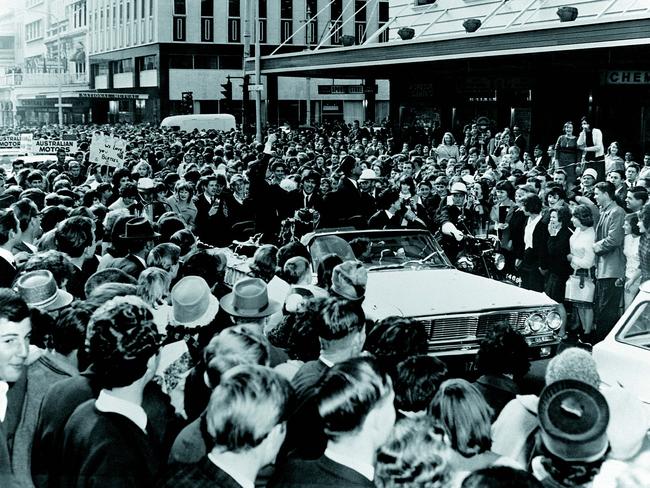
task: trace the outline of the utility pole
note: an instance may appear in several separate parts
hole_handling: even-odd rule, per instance
[[[261,85],[260,66],[260,46],[259,23],[259,0],[254,0],[254,24],[255,46],[255,85]],[[256,140],[259,142],[263,142],[262,136],[261,119],[261,100],[262,92],[256,89],[255,94],[256,118]]]
[[[310,89],[311,83],[311,79],[308,75],[306,78],[306,125],[311,126],[311,96]],[[308,5],[307,7],[306,14],[306,20],[307,24],[306,29],[306,40],[307,50],[310,51],[311,49],[311,33],[312,25],[310,21],[311,15],[311,11]]]
[[[58,95],[57,99],[58,103],[58,122],[59,126],[63,126],[63,116],[62,93],[62,81],[63,73],[62,56],[61,33],[61,26],[57,24],[57,39],[58,61]]]
[[[244,34],[244,44],[243,63],[242,78],[246,81],[246,59],[250,57],[251,31],[250,21],[251,9],[250,0],[244,0],[243,4]],[[248,122],[247,103],[249,99],[248,87],[248,83],[243,83],[242,104],[242,127],[245,133],[247,132],[246,125]]]

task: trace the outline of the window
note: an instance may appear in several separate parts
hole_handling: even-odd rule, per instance
[[[128,0],[126,3],[126,21],[129,22],[130,20],[130,3]]]
[[[186,4],[185,0],[174,0],[174,15],[186,15]]]
[[[243,60],[241,56],[231,55],[220,55],[219,58],[219,69],[243,69]]]
[[[293,17],[293,0],[281,0],[281,5],[280,9],[281,13],[281,18],[284,19],[292,19]]]
[[[213,42],[214,38],[213,33],[214,19],[210,17],[201,17],[201,42]]]
[[[415,0],[415,6],[419,6],[432,4],[436,2],[438,0]]]
[[[133,72],[133,62],[131,58],[120,59],[122,60],[111,61],[113,72],[113,74],[126,73]]]
[[[183,15],[183,17],[173,17],[173,41],[185,41],[186,37],[186,19]]]
[[[218,65],[217,56],[203,55],[194,55],[194,69],[217,69]]]
[[[281,42],[285,42],[292,35],[293,31],[293,0],[281,0],[280,13],[281,19],[280,30]]]
[[[43,37],[43,20],[38,20],[25,25],[25,38],[26,42],[35,41],[33,40],[39,39]]]
[[[642,302],[637,307],[627,322],[616,336],[616,340],[625,344],[650,350],[650,302]]]
[[[201,16],[204,17],[213,17],[214,15],[214,5],[213,0],[201,0]]]
[[[142,57],[136,59],[138,70],[139,72],[144,71],[153,70],[157,69],[157,55],[150,55]]]
[[[315,19],[310,21],[307,29],[307,40],[308,44],[314,44],[318,42],[317,27],[317,20]],[[307,0],[306,5],[306,17],[310,18],[315,17],[318,12],[317,0]]]
[[[169,55],[169,69],[192,69],[193,67],[192,56],[174,55]]]
[[[266,0],[259,0],[259,13],[258,34],[259,40],[262,44],[267,42],[267,18],[266,20],[267,15]]]
[[[117,26],[117,8],[115,4],[113,6],[113,18],[112,16],[113,23],[112,21],[113,27],[115,27]],[[107,12],[107,19],[108,17],[108,10]]]
[[[228,42],[241,42],[240,15],[240,0],[229,0],[228,7]]]
[[[228,13],[229,17],[240,17],[240,0],[229,0],[228,9]]]
[[[133,13],[134,20],[137,20],[138,18],[139,9],[138,8],[138,2],[141,1],[145,1],[143,0],[134,0],[134,4]]]
[[[389,5],[388,1],[380,1],[378,8],[378,20],[379,24],[378,27],[380,28],[388,22],[389,18]],[[388,42],[389,36],[389,32],[387,28],[379,37],[379,42]]]
[[[149,3],[149,15],[150,17],[153,16],[154,8],[154,0],[150,0]]]
[[[361,44],[365,41],[366,33],[366,0],[356,0],[355,3],[355,39],[357,44]]]
[[[144,19],[145,17],[146,6],[145,5],[146,0],[141,0],[141,18]]]
[[[343,0],[333,0],[331,7],[331,17],[332,21],[331,32],[332,32],[331,39],[331,44],[340,44],[341,41],[342,31]]]

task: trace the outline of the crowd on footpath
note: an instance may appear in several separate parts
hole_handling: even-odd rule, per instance
[[[565,487],[624,488],[650,486],[650,423],[643,402],[621,387],[601,384],[598,368],[585,344],[602,340],[650,276],[650,153],[639,164],[614,141],[605,148],[603,133],[583,116],[577,132],[569,121],[554,144],[532,146],[518,126],[495,133],[473,121],[456,135],[436,127],[393,129],[383,126],[338,123],[309,129],[269,128],[263,142],[239,131],[176,131],[141,125],[19,127],[0,130],[0,137],[28,132],[36,139],[76,138],[77,153],[59,152],[34,164],[19,155],[0,156],[0,486],[5,487],[405,487]],[[300,235],[315,229],[334,227],[365,229],[426,229],[434,233],[453,263],[469,236],[492,235],[506,257],[507,270],[527,289],[543,292],[564,306],[569,321],[561,334],[575,337],[579,346],[566,348],[547,363],[542,392],[524,394],[523,379],[530,369],[527,340],[505,322],[491,329],[476,354],[477,377],[459,378],[440,359],[428,355],[425,324],[402,316],[373,321],[363,311],[368,272],[361,262],[330,255],[315,270]],[[92,137],[99,132],[126,140],[124,157],[115,168],[90,162]],[[229,245],[255,242],[247,273],[228,282]]]

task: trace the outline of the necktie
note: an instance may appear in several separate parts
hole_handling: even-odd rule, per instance
[[[8,383],[4,381],[0,381],[0,421],[4,422],[7,408],[7,401]]]

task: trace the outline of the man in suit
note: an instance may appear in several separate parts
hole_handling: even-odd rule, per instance
[[[12,209],[0,210],[0,287],[11,287],[17,273],[14,255],[11,251],[15,245],[19,238],[19,223]]]
[[[299,188],[293,191],[289,192],[290,209],[292,213],[299,209],[306,208],[315,210],[321,213],[323,206],[323,199],[319,190],[321,177],[319,173],[313,170],[305,170],[302,175],[302,180]]]
[[[395,423],[394,394],[390,378],[372,358],[357,357],[337,364],[327,371],[322,379],[317,397],[318,412],[327,437],[327,446],[323,456],[316,460],[291,459],[279,467],[268,486],[289,488],[300,487],[374,487],[374,460],[377,449],[386,441]]]
[[[89,217],[75,216],[63,221],[57,228],[55,232],[55,241],[58,250],[66,254],[74,266],[73,275],[66,285],[67,290],[77,298],[82,299],[85,297],[84,290],[85,281],[97,270],[97,261],[95,260],[94,266],[85,266],[87,260],[94,258],[95,248],[94,222]]]
[[[422,221],[410,207],[410,203],[403,201],[397,188],[388,188],[381,193],[377,200],[377,204],[380,209],[368,221],[368,227],[371,229],[386,229],[411,228],[426,228],[426,224]]]
[[[25,370],[31,332],[30,312],[26,304],[18,294],[8,289],[0,289],[0,486],[12,487],[17,480],[14,476],[12,464],[14,439],[22,414],[25,388]]]
[[[243,365],[231,369],[222,376],[218,385],[212,393],[206,412],[207,433],[214,445],[209,454],[196,464],[177,464],[170,467],[163,486],[178,488],[213,488],[244,488],[253,486],[261,468],[274,462],[286,434],[286,417],[292,389],[288,381],[278,373],[267,367],[255,365]]]
[[[228,246],[231,242],[231,219],[226,197],[226,189],[227,183],[225,175],[219,173],[202,177],[202,182],[204,189],[203,193],[196,196],[194,202],[197,209],[197,213],[195,223],[195,228],[196,234],[202,242],[215,246]]]
[[[459,182],[453,184],[451,190],[451,204],[449,204],[447,199],[443,197],[435,218],[435,222],[441,230],[443,236],[441,242],[447,256],[454,262],[458,254],[462,248],[461,242],[464,237],[464,233],[472,233],[476,222],[476,214],[474,210],[466,205],[467,199],[467,188],[465,184]]]
[[[596,241],[594,245],[594,250],[597,257],[596,264],[596,283],[594,299],[595,337],[597,341],[602,340],[613,327],[619,317],[619,310],[623,288],[615,285],[618,279],[624,278],[625,268],[625,260],[623,251],[625,211],[615,202],[615,186],[610,182],[598,182],[595,187],[594,193],[597,204],[600,208],[600,216],[595,228],[596,234]]]
[[[116,260],[112,267],[121,269],[133,277],[137,280],[141,272],[147,268],[146,260],[149,253],[154,247],[154,240],[161,235],[154,231],[151,222],[144,217],[135,217],[126,222],[125,234],[120,237],[127,243],[128,252],[127,256]]]
[[[615,190],[615,200],[618,205],[628,212],[626,200],[627,198],[628,188],[625,183],[624,176],[625,174],[623,170],[615,170],[610,171],[607,175],[607,181],[611,182],[614,186]]]
[[[158,355],[161,339],[149,308],[141,299],[134,297],[117,297],[107,302],[94,312],[88,326],[87,341],[101,350],[111,352],[100,358],[94,358],[98,383],[101,389],[97,398],[89,400],[79,406],[70,417],[64,429],[62,449],[57,453],[59,457],[60,479],[54,480],[54,486],[87,486],[120,487],[153,486],[161,466],[161,453],[157,452],[149,434],[148,417],[141,404],[145,387],[153,377],[158,365]]]
[[[37,249],[34,243],[42,234],[42,230],[40,220],[40,216],[38,208],[34,202],[27,198],[23,198],[10,206],[19,222],[19,235],[17,241],[11,252],[16,256],[21,252],[26,258],[37,251]]]
[[[338,171],[342,173],[336,190],[327,194],[325,202],[326,216],[325,221],[327,226],[335,226],[348,224],[351,217],[360,216],[362,220],[367,221],[368,215],[364,216],[361,213],[362,204],[361,199],[361,194],[358,187],[358,179],[362,173],[362,169],[359,161],[351,155],[346,155],[339,164]]]

